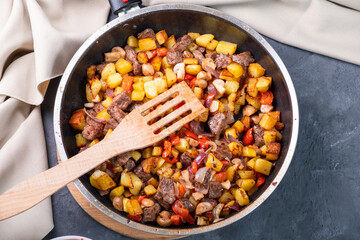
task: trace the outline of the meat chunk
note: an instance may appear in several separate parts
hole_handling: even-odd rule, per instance
[[[137,108],[143,104],[142,102],[133,102],[128,106],[127,110],[130,112]]]
[[[188,152],[184,152],[180,157],[180,161],[185,167],[189,167],[190,166],[192,162],[192,158],[190,157]]]
[[[231,57],[227,53],[227,55],[220,53],[215,59],[216,68],[219,69],[226,68],[232,61]]]
[[[161,206],[157,203],[154,204],[154,205],[150,207],[146,207],[143,209],[143,213],[142,222],[151,222],[155,221],[157,216],[160,212],[161,210]]]
[[[211,60],[215,60],[217,56],[217,52],[215,51],[210,52],[206,53],[205,57],[208,58],[213,59]]]
[[[192,41],[191,37],[188,35],[184,35],[178,39],[176,43],[176,44],[173,45],[172,50],[182,52],[186,50],[186,49]]]
[[[254,141],[254,145],[259,146],[261,146],[265,144],[264,139],[264,129],[259,125],[255,125],[253,128],[253,132],[255,143]]]
[[[134,160],[130,159],[124,164],[124,170],[125,168],[128,172],[135,168],[136,165]]]
[[[181,200],[180,198],[180,202],[182,203],[183,208],[187,209],[190,212],[194,212],[196,208],[190,201],[188,198],[182,198]]]
[[[130,95],[128,92],[121,92],[113,98],[113,102],[111,103],[109,107],[113,105],[115,105],[122,110],[125,110],[132,102]]]
[[[94,121],[93,119],[88,116],[86,118],[86,124],[83,131],[82,130],[82,135],[85,139],[89,140],[93,140],[102,136],[103,136],[103,132],[104,124]],[[95,114],[95,111],[94,112]]]
[[[154,195],[154,199],[158,201],[161,205],[161,202],[164,202],[171,205],[172,204],[174,203],[176,199],[174,181],[171,179],[167,179],[169,178],[162,177],[159,184],[156,194]]]
[[[253,63],[255,61],[253,57],[252,58],[251,53],[250,51],[246,51],[239,54],[236,54],[232,55],[232,61],[237,63],[245,67],[248,67],[250,63]]]
[[[201,53],[205,53],[206,49],[205,47],[198,46],[197,51],[198,49]]]
[[[205,174],[205,176],[202,182],[195,182],[195,191],[199,192],[203,194],[207,194],[209,189],[211,174],[211,170],[212,169],[208,168]]]
[[[126,152],[121,154],[120,154],[117,156],[111,159],[110,160],[110,161],[114,168],[125,165],[129,160],[131,158],[131,154],[130,152]]]
[[[107,135],[105,134],[110,130],[108,129],[113,129],[113,130],[117,127],[118,123],[115,119],[111,117],[112,118],[110,118],[107,120],[105,125],[103,129],[103,135]]]
[[[223,189],[221,183],[216,181],[211,181],[209,187],[209,198],[214,199],[218,199],[222,195]]]
[[[156,36],[153,29],[149,28],[146,29],[138,34],[137,37],[139,39],[152,38],[156,39]]]
[[[96,103],[92,109],[92,111],[90,111],[91,113],[91,115],[96,116],[96,114],[100,112],[106,108],[100,103]],[[93,111],[94,111],[96,112],[91,112]]]
[[[96,66],[96,70],[99,75],[101,75],[102,70],[104,69],[107,64],[108,63],[102,63]]]
[[[182,53],[171,49],[167,51],[167,55],[166,55],[168,63],[172,65],[174,65],[178,63],[181,63],[182,61]]]
[[[137,75],[142,72],[141,65],[137,59],[137,55],[133,47],[131,47],[127,45],[124,49],[126,53],[126,57],[125,59],[131,63],[132,63],[133,68],[133,72],[136,76]]]
[[[107,113],[113,117],[117,122],[118,123],[120,123],[122,120],[126,115],[126,113],[124,112],[119,108],[115,105],[114,104],[110,104],[110,105],[107,110]]]
[[[227,143],[223,140],[219,140],[221,141],[216,141],[217,147],[217,149],[214,155],[215,155],[215,157],[222,161],[226,160],[228,161],[232,159],[232,154],[229,148]]]
[[[193,53],[194,56],[198,61],[199,64],[200,66],[205,58],[202,53],[198,50],[194,50]]]
[[[134,173],[140,178],[142,182],[145,182],[149,180],[149,179],[153,176],[149,173],[144,172],[144,171],[141,164],[139,165],[134,169]]]
[[[226,118],[224,114],[222,113],[218,113],[209,118],[208,125],[212,133],[216,135],[219,135],[223,129],[224,125],[224,122]]]

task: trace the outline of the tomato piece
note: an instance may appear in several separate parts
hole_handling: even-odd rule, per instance
[[[188,215],[189,215],[189,211],[187,209],[183,208],[183,207],[182,203],[178,200],[176,200],[174,204],[173,203],[172,208],[175,213],[175,214],[179,215],[184,218],[185,217]]]
[[[195,223],[194,218],[190,215],[192,214],[189,214],[185,217],[184,218],[188,223],[193,224]]]
[[[270,105],[274,99],[273,93],[271,91],[268,91],[264,92],[260,92],[261,96],[261,97],[260,101],[262,105]]]
[[[124,75],[123,79],[123,83],[122,87],[123,91],[125,91],[129,93],[131,93],[132,86],[134,77],[130,76],[126,74],[127,75]]]
[[[199,140],[198,136],[196,134],[189,130],[185,130],[184,132],[186,136],[192,138],[196,140]]]
[[[165,57],[167,54],[167,48],[163,47],[161,48],[157,48],[156,50],[157,56],[161,57]]]
[[[184,80],[186,80],[190,81],[196,77],[190,74],[185,74]]]
[[[226,180],[227,178],[227,172],[225,171],[217,173],[215,175],[215,180],[219,182],[222,182]]]
[[[148,196],[145,195],[141,195],[140,197],[139,195],[137,199],[140,204],[142,200]]]
[[[174,145],[180,144],[180,137],[178,136],[173,136],[175,137],[171,138],[171,144]]]
[[[172,223],[172,225],[176,226],[181,224],[182,222],[180,215],[172,215],[170,219]]]
[[[197,79],[196,78],[192,78],[194,79],[190,80],[189,85],[192,89],[194,86],[195,88],[196,84]]]
[[[245,134],[243,137],[243,144],[246,145],[252,145],[254,142],[253,132],[253,128],[250,128]]]
[[[164,142],[164,149],[162,153],[162,157],[164,158],[168,158],[166,157],[170,156],[171,152],[171,142],[166,140]]]
[[[262,185],[265,181],[265,176],[264,175],[260,173],[256,173],[257,180],[256,185],[258,187]]]
[[[172,158],[172,159],[165,157],[166,158],[163,157],[165,161],[169,163],[174,164],[177,162],[178,162],[179,159],[177,158]]]
[[[199,139],[199,146],[197,146],[201,149],[206,149],[204,150],[208,149],[208,145],[209,147],[208,142],[209,140],[208,139],[203,137],[204,138]]]
[[[191,129],[190,126],[189,122],[188,124],[187,122],[183,127],[189,130]]]
[[[141,215],[140,214],[133,216],[129,214],[128,213],[128,217],[136,221],[140,222],[141,220]]]
[[[185,187],[181,184],[180,184],[178,189],[179,191],[179,199],[183,197],[186,192],[186,191]]]
[[[196,162],[194,160],[191,165],[191,166],[190,170],[195,174],[197,172],[198,168],[198,166]]]

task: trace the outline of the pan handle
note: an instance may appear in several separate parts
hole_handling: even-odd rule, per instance
[[[142,1],[140,0],[108,0],[110,4],[112,11],[114,14],[118,14],[121,12],[126,12],[130,9],[141,5]]]

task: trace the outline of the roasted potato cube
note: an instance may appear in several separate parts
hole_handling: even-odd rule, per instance
[[[235,173],[235,172],[238,168],[239,166],[238,164],[234,164],[234,165],[229,166],[226,171],[227,173],[227,178],[231,183],[234,177]]]
[[[175,82],[176,84],[177,78],[177,76],[171,68],[166,68],[165,70],[165,74],[167,81],[167,86],[170,88]]]
[[[142,154],[138,151],[131,151],[131,157],[136,161],[137,161],[141,158]]]
[[[231,194],[229,190],[226,190],[226,192],[225,190],[221,196],[218,201],[221,203],[224,203],[225,204],[235,199],[233,195]]]
[[[247,93],[252,97],[256,97],[258,94],[258,90],[256,86],[257,82],[257,79],[255,78],[249,78],[248,80]]]
[[[104,139],[108,137],[113,131],[113,129],[109,129],[106,134],[105,133]]]
[[[127,40],[127,45],[131,46],[129,47],[137,48],[138,46],[138,40],[137,38],[133,36],[129,36]]]
[[[275,125],[277,121],[277,120],[270,115],[268,114],[264,114],[259,123],[263,128],[267,130],[271,130]]]
[[[162,147],[158,146],[155,146],[152,150],[152,155],[155,156],[161,156],[162,152]]]
[[[207,122],[209,114],[209,110],[210,109],[206,108],[206,111],[198,116],[196,119],[196,121],[205,122]]]
[[[134,216],[138,215],[143,214],[143,212],[140,204],[138,200],[136,199],[132,199],[127,203],[130,203],[131,207],[128,207],[128,211],[129,215]]]
[[[256,183],[254,179],[238,179],[236,182],[236,183],[239,187],[244,189],[245,191],[249,191]]]
[[[156,34],[156,38],[157,42],[161,45],[165,43],[167,41],[168,37],[168,36],[165,30],[162,30],[157,33]]]
[[[104,80],[106,80],[108,77],[109,76],[115,73],[116,73],[115,64],[113,63],[108,63],[103,69],[101,73],[101,78]]]
[[[190,32],[186,34],[189,35],[191,37],[192,41],[195,41],[198,36],[199,38],[200,34],[198,33],[197,33]]]
[[[69,121],[69,123],[73,129],[80,131],[83,131],[86,124],[85,119],[85,114],[84,109],[77,109],[72,115]]]
[[[125,189],[124,190],[124,186],[119,186],[111,190],[111,191],[109,195],[110,200],[111,200],[112,202],[115,197],[119,197],[123,195],[121,194],[123,194]]]
[[[151,63],[151,64],[156,72],[160,71],[162,62],[162,58],[158,56],[157,56],[153,58],[150,63]]]
[[[174,146],[176,150],[178,150],[180,152],[186,152],[190,147],[190,146],[188,142],[185,138],[180,138],[180,143]]]
[[[83,137],[81,133],[79,133],[75,135],[76,145],[79,148],[83,147],[87,145],[87,140]]]
[[[164,78],[160,77],[159,78],[155,78],[154,81],[155,85],[157,89],[157,93],[159,94],[166,91],[167,89],[167,82]]]
[[[171,35],[166,41],[164,44],[164,45],[167,49],[171,49],[176,42],[175,36],[173,35]]]
[[[268,91],[269,88],[271,84],[272,80],[272,78],[271,77],[267,77],[261,76],[263,77],[259,77],[257,83],[256,82],[256,87],[260,92],[264,92]]]
[[[235,81],[237,80],[232,73],[225,69],[223,69],[220,73],[220,79],[226,80],[229,81]]]
[[[107,113],[107,109],[105,109],[101,111],[96,115],[96,118],[101,119],[103,119],[107,121],[107,119],[108,121],[111,117],[112,116]]]
[[[181,175],[181,171],[175,171],[175,173],[171,176],[171,180],[172,178],[175,182],[179,182],[179,179]],[[176,162],[179,163],[181,162]]]
[[[266,147],[266,145],[262,145],[264,146],[260,147],[260,152],[261,150],[260,155],[265,156],[266,156],[267,145]]]
[[[246,166],[250,168],[250,169],[254,169],[255,165],[255,164],[257,157],[250,159],[247,163],[246,161]]]
[[[152,157],[152,147],[149,147],[142,150],[142,157],[144,158],[148,158]]]
[[[128,73],[132,71],[133,71],[133,67],[131,63],[126,60],[122,58],[121,58],[116,62],[115,67],[116,67],[116,71],[123,75]]]
[[[198,65],[198,60],[195,58],[184,58],[183,61],[184,64],[189,65]]]
[[[155,174],[157,171],[158,170],[160,169],[165,162],[165,161],[166,160],[161,157],[156,157],[154,161],[153,169],[152,167],[150,171],[153,174]]]
[[[144,191],[147,196],[154,195],[157,191],[157,189],[152,185],[147,185],[144,189]]]
[[[93,102],[93,98],[90,85],[89,84],[88,82],[85,87],[86,94],[86,98],[89,103],[92,103]]]
[[[103,100],[101,104],[106,108],[108,108],[112,102],[112,97],[108,97],[104,100]]]
[[[263,76],[265,73],[265,69],[258,63],[250,63],[249,67],[248,68],[248,72],[251,77],[257,78]]]
[[[239,144],[235,142],[232,142],[228,145],[230,150],[234,156],[241,156],[242,154],[242,150],[243,152],[242,147],[243,149],[242,145]]]
[[[133,186],[130,174],[126,172],[122,172],[120,180],[120,185],[124,186],[125,187],[132,188]]]
[[[251,118],[248,116],[244,115],[241,121],[242,122],[244,126],[244,130],[248,130],[250,127],[251,122]]]
[[[224,41],[220,41],[217,46],[216,48],[216,52],[220,54],[221,53],[225,54],[229,54],[231,55],[235,53],[237,46],[236,44]]]
[[[211,168],[217,172],[221,171],[222,167],[223,167],[223,163],[218,159],[211,153],[208,156],[207,161],[205,165],[207,166],[205,167],[209,167]]]
[[[94,187],[100,190],[104,190],[103,191],[107,190],[116,186],[116,184],[112,178],[106,173],[100,170],[95,170],[93,174],[90,177],[90,184]]]
[[[236,102],[236,104],[243,105],[245,105],[246,95],[245,90],[247,86],[246,84],[245,84],[238,94]]]
[[[240,132],[244,131],[244,124],[240,121],[239,120],[235,122],[232,127],[235,128],[238,133],[242,133]]]
[[[147,38],[143,39],[139,39],[138,41],[139,47],[141,51],[146,51],[153,50],[157,48],[156,43],[154,38]]]
[[[141,91],[136,90],[132,91],[131,96],[131,100],[134,101],[142,101],[144,99],[145,95],[145,91]]]
[[[252,189],[251,187],[251,189],[247,191],[248,196],[250,196],[256,192],[257,190],[258,192],[258,188],[257,185],[254,185]]]
[[[245,190],[242,188],[234,189],[234,188],[230,190],[232,194],[235,198],[236,202],[241,206],[243,206],[248,205],[250,201],[248,196]]]
[[[168,68],[171,68],[171,65],[168,63],[167,58],[166,56],[162,58],[161,65],[161,69],[164,70]]]
[[[275,142],[276,138],[276,131],[270,130],[266,130],[268,131],[264,131],[264,140],[266,146],[268,143]]]
[[[134,173],[130,173],[131,180],[133,187],[131,188],[129,188],[130,193],[132,193],[134,195],[138,195],[142,187],[142,182],[139,177],[135,174]]]
[[[158,180],[157,180],[153,177],[149,179],[146,184],[149,185],[151,185],[155,187],[156,188],[157,188],[159,184]]]
[[[141,63],[145,64],[148,63],[148,59],[149,61],[147,54],[144,52],[139,52],[137,55],[137,60]]]
[[[239,87],[239,82],[235,81],[226,81],[224,86],[225,90],[225,94],[229,95],[233,93],[236,93],[238,91]]]
[[[244,68],[239,64],[235,62],[230,63],[227,67],[227,70],[236,78],[240,78],[244,73]]]
[[[260,95],[259,94],[255,97],[253,97],[248,94],[246,94],[245,98],[248,103],[257,109],[260,109],[261,105],[260,99]]]
[[[149,82],[144,83],[144,88],[146,95],[146,97],[150,99],[154,98],[158,95],[158,91],[155,83],[152,79],[152,81],[147,81]]]
[[[281,147],[281,144],[276,142],[272,142],[274,143],[270,143],[267,145],[266,154],[266,159],[271,160],[277,160],[279,156]]]
[[[160,176],[164,177],[169,178],[173,175],[174,171],[174,169],[172,169],[172,164],[171,164],[167,162],[166,162],[156,171],[156,175],[157,174]]]
[[[92,80],[95,75],[96,71],[96,67],[95,65],[91,65],[88,69],[87,67],[87,79]]]
[[[198,99],[202,99],[204,93],[203,89],[199,88],[200,87],[195,87],[193,91],[195,95]]]
[[[150,173],[151,169],[154,167],[154,163],[157,158],[155,157],[149,157],[151,158],[147,158],[142,161],[141,164],[142,167],[144,172],[146,173]]]
[[[241,179],[256,179],[256,173],[252,170],[238,170],[238,173]]]
[[[214,51],[218,45],[219,41],[218,41],[214,39],[212,40],[206,45],[206,49],[211,50],[209,51]]]
[[[186,65],[185,67],[185,71],[187,74],[196,75],[200,72],[202,71],[202,69],[201,65]]]
[[[100,92],[102,85],[100,81],[101,80],[95,79],[91,85],[91,90],[93,98],[94,97]]]
[[[236,139],[237,139],[239,135],[238,134],[235,128],[232,127],[225,130],[225,135],[229,140],[230,136]]]
[[[272,166],[272,163],[269,161],[262,159],[258,158],[260,159],[256,159],[254,169],[255,171],[263,174],[269,176]]]
[[[130,198],[129,200],[126,196],[124,199],[123,197],[123,211],[127,213],[129,213],[129,209],[131,208]],[[125,197],[125,192],[124,195]]]
[[[271,111],[273,112],[268,112],[268,113],[272,118],[276,119],[277,122],[280,121],[280,111]]]
[[[245,157],[252,157],[250,158],[256,157],[256,149],[252,148],[254,147],[245,146],[244,148],[243,146],[243,154],[241,154]]]
[[[205,34],[201,35],[195,39],[197,45],[198,44],[199,46],[206,47],[210,42],[210,41],[214,39],[214,35],[210,34]]]

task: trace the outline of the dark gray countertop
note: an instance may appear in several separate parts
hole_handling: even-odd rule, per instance
[[[360,239],[360,114],[360,67],[358,66],[295,48],[266,38],[280,56],[288,69],[296,89],[300,111],[300,126],[298,142],[294,157],[287,173],[277,188],[267,200],[249,215],[237,222],[224,228],[209,233],[192,236],[186,239],[279,239]],[[66,235],[79,235],[94,239],[130,239],[102,226],[81,209],[65,187],[52,196],[52,202],[55,228],[43,239],[50,239],[54,237]],[[42,108],[42,112],[48,152],[49,166],[57,165],[56,149],[53,131],[53,106],[59,78],[55,78],[50,84]]]

